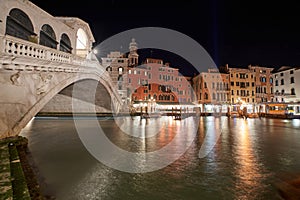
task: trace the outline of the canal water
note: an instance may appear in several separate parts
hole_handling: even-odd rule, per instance
[[[141,119],[137,117],[132,118],[128,117],[123,118],[122,126],[114,120],[109,118],[87,119],[79,119],[89,125],[96,120],[112,143],[127,151],[136,152],[154,152],[175,141],[173,148],[179,158],[169,165],[160,169],[143,173],[130,173],[107,166],[93,156],[84,145],[77,132],[73,118],[36,118],[31,121],[21,134],[29,139],[29,149],[39,172],[42,190],[45,195],[51,195],[60,200],[91,200],[95,199],[108,200],[161,200],[236,199],[259,200],[268,199],[280,199],[275,186],[282,178],[293,177],[300,174],[300,120],[266,119],[248,119],[220,117],[201,117],[197,119],[192,117],[182,120],[175,120],[171,117],[166,116],[156,119]],[[140,134],[145,134],[142,127],[155,129],[157,133],[147,137],[135,137]],[[207,143],[206,153],[199,157],[199,150]],[[164,154],[166,159],[174,156],[171,150]],[[181,156],[175,149],[187,149]],[[195,135],[190,133],[195,131]]]

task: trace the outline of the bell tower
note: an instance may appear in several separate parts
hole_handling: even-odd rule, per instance
[[[137,52],[138,46],[137,48],[137,43],[136,43],[134,38],[133,37],[129,45],[129,52],[130,50],[128,57],[129,63],[129,67],[134,67],[138,65],[138,58],[139,56]]]

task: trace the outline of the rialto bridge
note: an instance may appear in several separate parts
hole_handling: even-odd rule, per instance
[[[74,87],[74,83],[83,83],[79,87],[82,91],[77,94],[83,94],[83,91],[89,89],[89,85],[94,85],[97,83],[96,89],[99,94],[96,98],[94,93],[87,97],[84,95],[79,95],[77,98],[83,101],[94,99],[98,107],[102,107],[107,112],[118,112],[122,105],[122,101],[112,84],[110,77],[92,52],[92,46],[94,39],[88,24],[80,19],[68,17],[55,17],[46,12],[29,1],[25,0],[0,0],[0,82],[0,138],[17,135],[38,112],[52,99],[58,96],[70,96],[70,88]]]

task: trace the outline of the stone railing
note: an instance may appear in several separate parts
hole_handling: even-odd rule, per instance
[[[97,73],[104,72],[101,65],[98,61],[92,60],[87,59],[73,54],[71,54],[54,49],[32,42],[17,38],[9,35],[0,36],[1,42],[4,45],[0,45],[0,54],[14,56],[30,58],[36,59],[32,65],[8,65],[4,67],[10,70],[14,70],[16,69],[20,70],[35,71],[33,70],[42,71],[47,71],[62,72],[60,71],[69,72],[86,72],[90,70],[96,71]],[[60,63],[59,65],[55,64],[55,66],[51,65],[50,62],[56,62]]]
[[[70,63],[71,61],[71,56],[73,55],[47,47],[28,41],[7,35],[6,34],[3,38],[3,42],[4,46],[3,53],[5,53],[11,55],[15,55],[29,57],[40,59],[65,63]]]

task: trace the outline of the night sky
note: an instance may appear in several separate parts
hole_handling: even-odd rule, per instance
[[[96,41],[95,46],[111,36],[120,32],[135,28],[144,27],[160,27],[172,29],[185,34],[192,38],[205,48],[218,66],[228,64],[233,67],[246,67],[250,64],[276,68],[284,65],[299,66],[300,60],[300,6],[290,1],[269,1],[272,3],[267,4],[268,1],[242,1],[208,0],[203,1],[197,0],[170,1],[166,0],[139,1],[135,0],[103,0],[95,1],[87,0],[83,1],[59,0],[46,1],[36,0],[31,1],[53,16],[71,16],[78,17],[87,22],[92,30]],[[184,68],[189,70],[181,71],[183,74],[190,75],[194,72],[184,61],[167,53],[162,53],[157,50],[153,50],[151,56],[160,58],[174,66],[184,66]],[[141,56],[143,58],[150,56],[150,51],[145,50]]]

